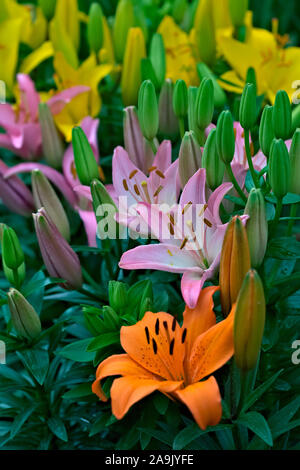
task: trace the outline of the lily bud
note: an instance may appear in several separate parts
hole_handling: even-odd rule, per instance
[[[42,11],[44,15],[47,19],[49,21],[53,18],[55,11],[56,4],[56,0],[38,0],[38,4]]]
[[[103,45],[104,32],[103,31],[103,16],[101,7],[99,3],[93,3],[91,5],[89,11],[89,17],[87,27],[87,34],[90,51],[92,51],[98,54]]]
[[[173,84],[171,79],[166,79],[162,87],[159,98],[159,102],[158,106],[159,110],[159,131],[166,136],[171,138],[177,135],[179,131],[179,127],[178,120],[174,112],[173,107]]]
[[[128,40],[127,36],[130,29],[135,26],[135,21],[134,10],[132,0],[119,0],[115,16],[115,19],[113,29],[113,35],[114,47],[117,61],[122,63],[123,59],[127,40]]]
[[[138,94],[141,83],[141,61],[146,55],[146,49],[144,36],[141,28],[137,27],[135,28],[130,28],[127,38],[121,82],[122,99],[125,106],[136,105],[138,101]]]
[[[253,67],[249,67],[247,71],[247,73],[245,82],[251,84],[253,84],[255,87],[255,93],[257,93],[257,86],[256,73],[254,68]]]
[[[74,154],[74,158],[76,170],[78,177],[80,181],[83,185],[89,185],[94,178],[98,178],[99,174],[99,168],[92,149],[84,132],[80,127],[74,127],[72,131],[72,142]]]
[[[41,128],[42,138],[42,142],[43,154],[45,158],[49,165],[55,168],[61,167],[64,153],[64,148],[62,140],[55,125],[53,117],[51,111],[46,103],[39,103],[39,120]]]
[[[213,129],[209,134],[204,147],[202,159],[202,166],[206,171],[206,181],[210,189],[213,190],[217,189],[222,183],[224,178],[225,167],[224,162],[220,159],[217,151],[216,140],[216,129]]]
[[[212,80],[209,78],[204,78],[201,82],[200,86],[198,89],[196,100],[196,105],[195,109],[196,115],[196,123],[200,130],[205,130],[208,126],[212,120],[214,109],[214,89]]]
[[[279,90],[276,95],[275,102],[273,109],[273,127],[276,138],[286,140],[290,137],[292,129],[292,114],[290,100],[288,94],[283,90]]]
[[[194,131],[186,132],[182,140],[179,155],[179,173],[181,185],[182,189],[191,177],[196,173],[199,168],[201,168],[201,149],[194,135]]]
[[[103,215],[98,213],[99,206],[106,205],[110,205],[113,209],[115,214],[118,211],[116,206],[113,200],[107,191],[104,185],[97,179],[96,179],[94,180],[93,180],[90,187],[91,187],[91,193],[93,201],[93,206],[97,221],[98,223],[100,219],[102,219]]]
[[[222,311],[227,315],[230,311],[232,306],[236,300],[243,281],[246,274],[250,268],[250,253],[246,230],[240,217],[236,216],[231,219],[231,220],[226,231],[221,252],[220,269],[220,287]]]
[[[249,130],[255,125],[257,113],[256,112],[256,92],[255,85],[251,83],[247,83],[244,88],[241,99],[240,105],[239,116],[239,120],[241,124],[244,129]]]
[[[70,227],[69,222],[64,209],[59,199],[50,183],[44,174],[39,170],[34,170],[32,173],[32,187],[36,210],[40,210],[43,206],[52,221],[56,226],[64,238],[68,241],[70,240]]]
[[[164,43],[162,36],[158,33],[155,33],[153,36],[151,41],[149,57],[155,74],[158,82],[159,88],[161,88],[165,80],[166,72],[166,57]]]
[[[148,141],[152,141],[156,136],[158,131],[159,121],[159,117],[157,99],[154,86],[150,80],[145,80],[142,84],[139,91],[138,104],[138,113],[139,121],[143,135]]]
[[[63,287],[77,289],[82,286],[82,273],[79,259],[77,255],[60,233],[57,228],[51,220],[44,209],[40,209],[36,214],[33,214],[34,223],[40,249],[46,267],[51,277],[60,278],[66,281]]]
[[[24,254],[22,249],[18,238],[15,232],[11,227],[5,226],[3,231],[2,240],[2,259],[4,272],[7,279],[11,284],[18,288],[21,286],[25,278],[25,267]]]
[[[145,58],[141,59],[141,77],[142,81],[149,80],[154,84],[156,90],[159,91],[160,89],[160,85],[151,62],[149,58]]]
[[[246,371],[253,369],[256,365],[261,346],[265,323],[265,316],[266,308],[264,292],[262,282],[258,274],[255,270],[250,270],[247,274],[242,285],[236,304],[234,326],[234,338],[235,360],[237,365],[241,370]]]
[[[288,151],[286,146],[283,140],[279,139],[279,140],[274,139],[274,140],[271,146],[270,156],[269,163],[269,174],[271,187],[275,195],[278,199],[282,199],[288,192],[290,188],[291,178],[291,163]]]
[[[109,303],[111,307],[116,311],[114,312],[119,312],[126,307],[128,299],[128,296],[126,286],[124,283],[115,281],[110,281],[109,284],[108,292],[109,296]]]
[[[195,35],[196,41],[200,55],[201,61],[209,65],[213,64],[216,58],[216,42],[214,21],[213,14],[213,2],[210,0],[201,0],[198,5],[195,15],[194,25],[195,31]]]
[[[19,335],[30,340],[32,340],[39,336],[41,332],[41,324],[40,319],[37,313],[33,307],[25,298],[20,292],[15,289],[10,289],[7,295],[8,297],[8,306],[10,311],[12,323],[14,328]]]
[[[271,145],[275,137],[273,126],[273,106],[266,105],[263,111],[261,118],[259,130],[259,140],[261,149],[265,156],[269,157]]]
[[[300,174],[300,129],[297,129],[294,134],[293,137],[289,155],[290,155],[291,169],[291,181],[290,192],[300,195],[300,180],[299,176]]]
[[[229,9],[232,22],[235,27],[239,27],[244,25],[245,17],[246,13],[248,9],[248,0],[229,0]]]
[[[186,116],[188,112],[188,92],[186,84],[184,80],[178,79],[180,80],[177,80],[174,87],[173,98],[173,107],[175,114],[178,118],[184,119]]]
[[[196,123],[196,106],[195,106],[198,89],[197,87],[192,87],[192,86],[188,88],[188,120],[189,130],[194,132],[197,139],[198,141],[199,139],[199,130]]]
[[[14,213],[24,216],[30,216],[34,210],[34,204],[33,197],[30,191],[24,183],[17,176],[13,176],[7,179],[4,178],[4,175],[8,168],[0,159],[0,198],[5,206]]]
[[[235,151],[235,136],[234,132],[233,119],[231,114],[228,110],[226,111],[222,111],[218,119],[216,131],[216,137],[217,151],[220,157],[225,164],[230,164],[233,158]]]
[[[216,77],[213,73],[207,66],[205,63],[198,63],[197,65],[197,69],[198,75],[201,81],[201,83],[204,78],[209,78],[212,80],[214,88],[214,102],[215,106],[219,108],[223,108],[227,101],[227,99],[226,94],[217,81]]]
[[[300,128],[300,106],[299,104],[293,109],[292,114],[292,131],[295,131],[299,126]]]
[[[188,7],[188,3],[187,0],[174,0],[172,11],[172,15],[175,20],[177,23],[181,23],[182,22],[186,11]]]
[[[250,253],[252,267],[257,268],[261,265],[266,252],[268,236],[268,225],[264,197],[261,189],[252,188],[249,195],[244,214],[249,215],[249,219],[247,220],[246,229],[248,238]]]

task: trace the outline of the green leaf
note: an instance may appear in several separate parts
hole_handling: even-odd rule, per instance
[[[242,412],[244,412],[248,409],[266,392],[272,385],[283,371],[283,369],[281,369],[266,381],[249,394],[246,400],[242,409]]]
[[[192,442],[201,436],[208,433],[212,432],[228,430],[232,429],[233,425],[229,424],[220,425],[214,426],[209,426],[205,431],[201,430],[197,424],[194,423],[179,432],[176,436],[173,442],[173,450],[181,450],[185,448]]]
[[[10,431],[10,439],[12,439],[18,434],[22,427],[36,408],[38,404],[33,404],[28,408],[18,414],[14,420]]]
[[[293,417],[298,411],[300,407],[300,395],[292,401],[287,405],[280,410],[275,413],[274,415],[269,418],[269,424],[275,439],[277,437],[286,432],[284,429],[288,424]]]
[[[62,398],[67,399],[76,399],[87,396],[92,395],[92,392],[91,383],[84,383],[65,393]]]
[[[64,424],[60,417],[51,417],[48,421],[47,423],[49,428],[54,435],[63,441],[66,442],[68,441],[68,437],[66,429]]]
[[[90,342],[87,348],[87,351],[91,352],[96,351],[105,347],[109,346],[113,344],[119,344],[120,342],[120,332],[118,331],[116,332],[109,333],[105,333],[103,334],[98,336],[91,341]]]
[[[264,417],[260,413],[253,411],[239,417],[237,421],[238,424],[243,425],[249,429],[255,434],[263,440],[267,445],[272,446],[273,442],[272,434],[269,426],[267,422]]]
[[[283,259],[300,259],[300,244],[295,238],[289,237],[280,237],[270,241],[267,252],[267,256],[272,258]]]
[[[48,352],[44,350],[38,349],[33,349],[25,351],[19,352],[18,354],[23,363],[26,368],[30,373],[36,380],[40,385],[43,385],[45,379],[48,371],[49,365],[49,359]]]
[[[74,342],[64,347],[58,354],[63,357],[72,360],[76,362],[90,362],[94,360],[95,353],[87,350],[88,345],[89,345],[91,341],[90,337],[82,340]]]
[[[300,196],[297,194],[292,193],[288,193],[283,199],[283,204],[286,205],[298,203],[300,202]],[[266,200],[276,205],[277,199],[275,196],[268,196],[267,195]]]
[[[153,399],[153,401],[154,405],[159,414],[164,415],[166,412],[168,408],[169,402],[169,398],[164,395],[160,393],[156,393]]]

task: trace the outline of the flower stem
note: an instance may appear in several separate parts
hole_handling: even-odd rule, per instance
[[[248,129],[244,129],[245,148],[246,154],[247,159],[249,167],[252,177],[255,187],[258,188],[260,187],[258,177],[255,171],[253,164],[250,147],[250,132]]]
[[[233,173],[230,163],[229,163],[227,164],[226,165],[226,169],[229,177],[234,186],[234,187],[241,198],[245,203],[247,202],[247,198],[240,187]]]
[[[185,132],[185,127],[184,118],[179,118],[179,127],[181,139],[183,139]]]

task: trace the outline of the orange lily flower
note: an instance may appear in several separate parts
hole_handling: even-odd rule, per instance
[[[173,399],[178,400],[187,406],[201,429],[218,424],[222,415],[221,397],[217,381],[211,374],[222,366],[230,359],[234,352],[233,335],[233,323],[234,315],[233,311],[225,320],[217,323],[213,308],[213,295],[219,287],[207,287],[201,291],[197,306],[193,309],[186,307],[184,314],[184,320],[181,328],[173,316],[163,312],[157,313],[147,312],[142,320],[135,325],[121,328],[121,345],[127,354],[114,355],[104,360],[98,367],[95,381],[92,387],[93,392],[103,401],[108,400],[101,387],[101,380],[106,377],[117,375],[122,377],[115,379],[111,388],[112,411],[117,419],[122,419],[132,405],[155,391],[159,391]]]

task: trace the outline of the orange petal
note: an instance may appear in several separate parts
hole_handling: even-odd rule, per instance
[[[225,320],[220,322],[201,335],[197,338],[192,349],[188,366],[189,381],[192,383],[196,382],[209,375],[224,365],[232,356],[234,352],[233,334],[234,312],[233,308],[230,314]]]
[[[182,329],[187,328],[186,343],[187,353],[187,357],[188,357],[196,338],[216,324],[216,318],[213,309],[214,305],[213,298],[214,293],[220,288],[212,286],[206,288],[201,291],[196,307],[194,309],[190,309],[187,305],[183,315],[184,319]]]
[[[108,358],[101,362],[97,369],[96,375],[96,379],[92,386],[92,391],[103,401],[107,401],[107,398],[103,392],[101,386],[101,380],[106,377],[110,376],[119,375],[134,376],[142,378],[148,378],[153,379],[154,375],[150,373],[142,367],[136,363],[126,354],[121,354],[119,355],[114,355]]]
[[[165,393],[170,393],[175,391],[181,386],[182,382],[163,381],[147,379],[143,379],[132,376],[127,376],[114,380],[111,388],[112,410],[113,413],[117,419],[122,419],[131,406],[156,390]]]
[[[183,362],[185,351],[185,346],[182,342],[182,330],[175,318],[171,315],[162,312],[155,314],[151,312],[147,312],[141,321],[134,325],[121,328],[121,342],[122,346],[132,359],[149,371],[167,380],[183,380]]]
[[[214,377],[210,377],[208,380],[192,384],[181,390],[176,391],[174,395],[188,407],[199,427],[203,430],[205,430],[207,426],[213,426],[218,424],[222,416],[221,398],[219,388],[217,382]]]

